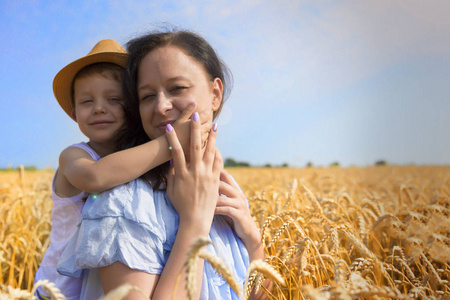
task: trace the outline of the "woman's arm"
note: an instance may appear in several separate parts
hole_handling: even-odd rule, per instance
[[[264,260],[265,256],[260,233],[252,217],[248,208],[247,201],[245,197],[231,176],[226,170],[222,170],[220,177],[221,183],[220,181],[219,192],[220,194],[215,212],[216,214],[223,215],[229,224],[244,244],[249,254],[249,261],[251,262],[258,259]],[[253,290],[248,299],[267,299],[265,293],[261,291],[256,295]],[[270,291],[272,287],[272,282],[266,279],[263,283],[263,286]]]
[[[247,200],[231,176],[226,170],[222,170],[220,176],[219,194],[220,194],[215,211],[216,214],[223,215],[229,224],[244,244],[249,254],[250,262],[257,259],[264,259],[264,254],[263,247],[259,230],[255,224],[248,208]]]

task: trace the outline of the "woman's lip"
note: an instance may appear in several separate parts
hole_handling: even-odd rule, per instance
[[[159,123],[157,127],[162,130],[165,131],[167,123],[168,124],[172,124],[176,121],[174,120],[170,120],[168,121],[167,121]]]

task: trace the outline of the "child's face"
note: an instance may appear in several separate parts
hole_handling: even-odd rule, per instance
[[[222,82],[217,78],[211,81],[202,64],[193,58],[185,54],[180,48],[173,46],[163,46],[152,51],[146,55],[139,66],[137,87],[140,104],[140,114],[144,130],[151,139],[155,139],[165,133],[166,124],[175,122],[178,118],[183,110],[193,101],[197,104],[196,111],[199,113],[201,122],[212,121],[213,116],[213,112],[219,108],[222,98],[222,93],[223,89]]]
[[[125,119],[122,103],[123,99],[122,84],[115,80],[106,78],[100,75],[93,75],[76,79],[74,83],[74,99],[75,105],[74,116],[82,133],[89,138],[91,142],[106,143],[113,143],[114,137],[117,131],[123,124]]]

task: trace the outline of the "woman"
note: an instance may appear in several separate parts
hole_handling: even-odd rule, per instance
[[[73,272],[86,268],[97,268],[105,293],[124,283],[130,283],[138,287],[154,299],[170,298],[190,245],[199,236],[209,236],[216,247],[208,246],[208,250],[225,259],[237,279],[243,284],[249,261],[265,258],[259,232],[252,219],[245,198],[232,178],[223,168],[221,155],[215,146],[217,125],[213,126],[205,146],[200,133],[200,124],[210,122],[216,118],[222,107],[227,84],[223,65],[210,45],[201,37],[188,31],[153,33],[128,42],[129,59],[125,82],[129,101],[125,107],[129,127],[124,130],[121,141],[124,146],[132,146],[166,134],[173,153],[173,167],[164,165],[147,173],[144,180],[140,179],[118,187],[97,196],[104,198],[99,201],[90,198],[86,204],[76,244],[80,247],[68,263],[74,265]],[[197,267],[197,299],[236,299],[236,295],[210,265],[200,260]],[[184,154],[171,124],[179,117],[184,108],[193,103],[197,106],[191,125],[191,144],[189,152]],[[178,284],[176,299],[186,298],[184,275]],[[129,294],[130,300],[137,295]]]

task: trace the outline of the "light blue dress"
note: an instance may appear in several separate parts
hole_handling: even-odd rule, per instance
[[[117,187],[97,195],[91,195],[87,200],[82,212],[82,217],[77,232],[68,245],[58,264],[58,272],[64,275],[75,277],[81,277],[86,269],[93,269],[110,265],[118,261],[134,269],[143,271],[153,274],[161,273],[169,256],[176,236],[179,223],[179,217],[170,200],[165,189],[153,190],[148,183],[139,178],[129,183]],[[224,260],[242,287],[244,282],[249,262],[248,252],[242,242],[233,231],[223,217],[216,215],[213,220],[209,236],[215,246],[208,245],[206,249]],[[239,299],[224,280],[212,267],[209,263],[205,262],[201,292],[201,299]]]

